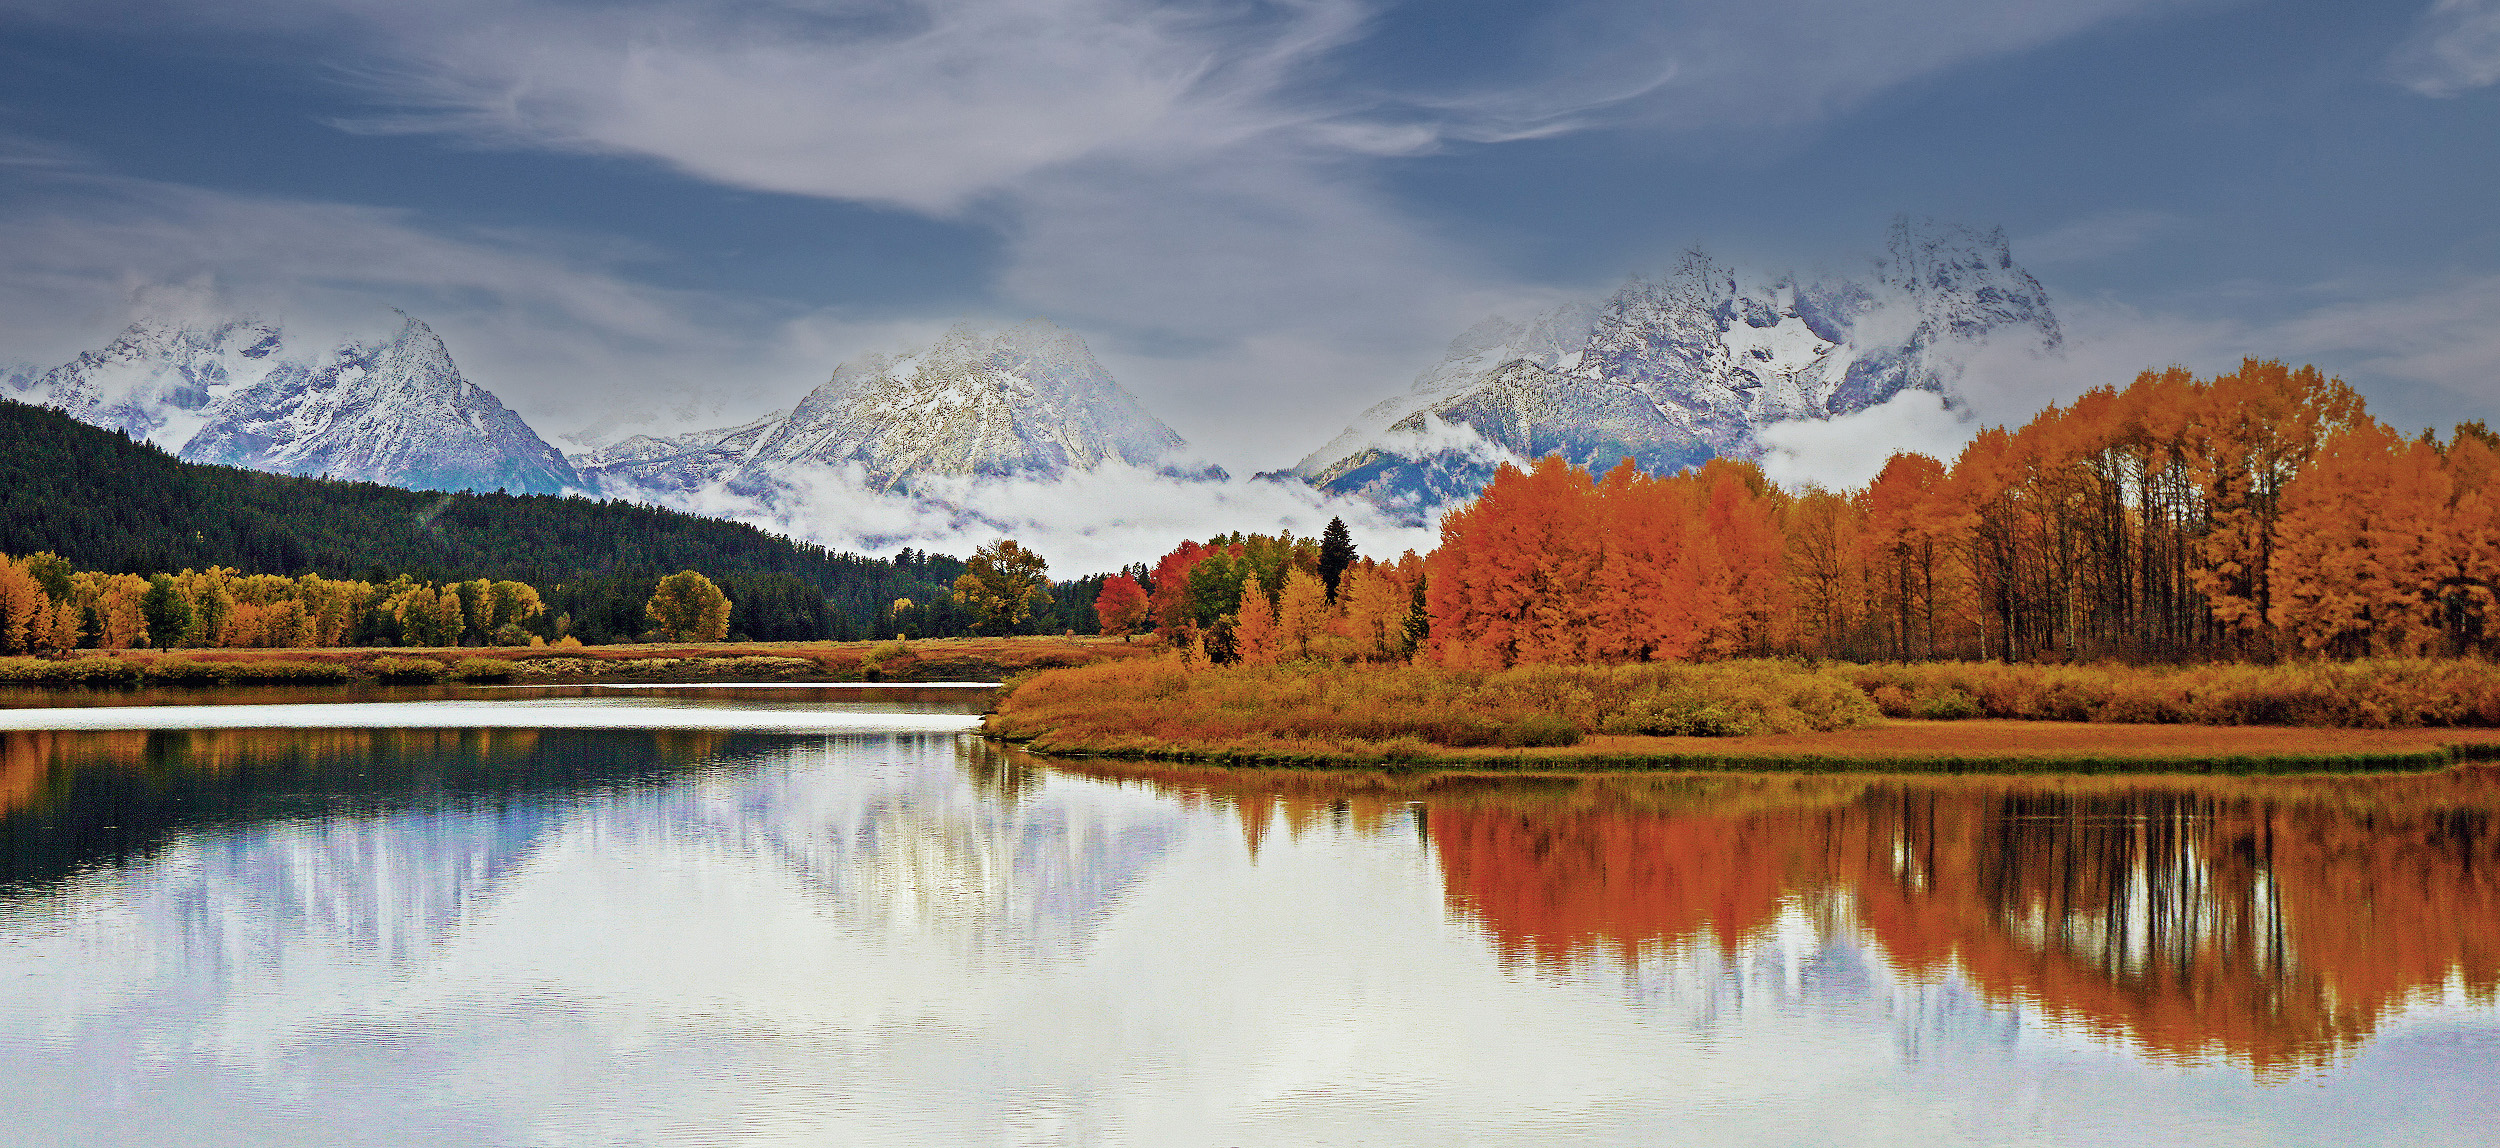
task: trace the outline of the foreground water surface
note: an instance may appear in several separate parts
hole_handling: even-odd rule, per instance
[[[1925,779],[1752,776],[1442,777],[1108,768],[1025,759],[963,732],[981,703],[974,691],[446,691],[254,697],[297,728],[238,728],[188,695],[141,697],[159,716],[82,715],[0,733],[0,1144],[1820,1144],[2449,1144],[2488,1141],[2500,1102],[2500,774],[2271,780]]]

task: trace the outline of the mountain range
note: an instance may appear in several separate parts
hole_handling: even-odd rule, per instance
[[[791,406],[736,425],[673,435],[637,435],[567,457],[456,367],[441,337],[403,313],[392,330],[317,344],[257,318],[140,319],[103,347],[51,368],[0,368],[0,394],[158,445],[185,460],[416,488],[590,493],[651,501],[719,487],[769,501],[811,469],[851,473],[877,492],[912,493],[925,478],[1055,478],[1117,464],[1191,480],[1224,480],[1223,470],[1191,460],[1185,442],[1116,382],[1079,336],[1042,319],[997,329],[960,324],[926,347],[847,360]],[[1624,459],[1661,474],[1714,457],[1758,458],[1764,426],[1848,416],[1918,391],[1959,406],[1958,382],[1979,349],[2010,343],[2037,354],[2057,353],[2063,336],[2040,283],[2015,264],[2003,230],[1904,220],[1893,224],[1886,256],[1861,275],[1742,275],[1696,249],[1663,278],[1632,277],[1606,298],[1569,303],[1524,321],[1492,317],[1456,337],[1442,359],[1292,468],[1261,476],[1367,501],[1414,524],[1481,489],[1500,464],[1556,454],[1600,471]]]
[[[19,369],[5,376],[5,397],[61,410],[79,420],[158,445],[187,461],[225,464],[278,473],[380,482],[410,488],[555,493],[580,484],[569,462],[491,393],[464,379],[441,339],[421,321],[401,313],[396,328],[371,338],[351,337],[323,347],[297,347],[278,325],[249,317],[208,320],[141,319],[104,346],[48,370]]]
[[[1901,220],[1891,228],[1888,257],[1863,276],[1744,277],[1697,250],[1661,280],[1633,277],[1604,301],[1570,303],[1524,322],[1491,318],[1454,339],[1443,359],[1286,473],[1321,490],[1365,499],[1415,521],[1482,488],[1500,463],[1558,453],[1578,465],[1602,471],[1626,457],[1652,473],[1667,473],[1712,457],[1757,458],[1759,429],[1788,420],[1837,418],[1883,404],[1909,390],[1933,393],[1958,408],[1957,382],[1976,350],[2009,339],[2029,350],[2053,355],[2062,347],[2062,333],[2039,282],[2015,264],[2003,230]]]
[[[1115,382],[1077,335],[1040,319],[995,331],[959,324],[931,345],[899,356],[872,354],[845,363],[792,407],[739,425],[672,436],[636,435],[577,458],[584,479],[609,489],[685,492],[720,483],[760,491],[799,468],[856,466],[873,489],[892,492],[919,476],[1058,477],[1116,462],[1188,478],[1224,478],[1222,470],[1186,461],[1184,441]]]

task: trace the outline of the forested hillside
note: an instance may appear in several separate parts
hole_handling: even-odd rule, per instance
[[[556,496],[419,492],[375,484],[305,478],[182,462],[153,446],[78,422],[50,409],[0,400],[0,554],[57,553],[79,569],[148,574],[225,565],[246,574],[317,574],[379,582],[404,574],[422,581],[513,580],[541,588],[551,612],[570,613],[578,636],[594,642],[632,636],[648,626],[641,609],[658,574],[693,568],[715,579],[736,603],[732,635],[762,640],[956,634],[967,624],[946,593],[964,563],[950,556],[906,551],[892,560],[836,552],[744,525],[635,503]],[[1054,589],[1055,609],[1033,621],[1035,630],[1090,629],[1091,584]]]

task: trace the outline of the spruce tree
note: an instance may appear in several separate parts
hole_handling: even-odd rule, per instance
[[[1325,586],[1328,602],[1335,602],[1343,572],[1355,561],[1356,551],[1349,532],[1341,518],[1333,517],[1323,532],[1318,561],[1318,574]]]

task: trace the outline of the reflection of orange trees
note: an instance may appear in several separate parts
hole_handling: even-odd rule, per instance
[[[1429,821],[1452,907],[1484,923],[1505,959],[1532,958],[1541,964],[1560,965],[1583,953],[1607,950],[1628,961],[1650,944],[1678,945],[1708,933],[1729,951],[1776,920],[1794,863],[1784,852],[1796,841],[1791,835],[1755,833],[1747,821],[1685,816],[1655,816],[1604,812],[1528,813],[1470,809],[1446,814],[1435,810]]]
[[[2358,1000],[2334,981],[2341,970],[2325,967],[2299,945],[2293,913],[2315,920],[2332,914],[2332,906],[2295,904],[2300,884],[2263,830],[2238,813],[2247,807],[2193,795],[2153,793],[2096,798],[1891,793],[1851,808],[1824,825],[1835,880],[1853,891],[1861,927],[1913,976],[1937,976],[1957,967],[1986,997],[2027,1002],[2047,1015],[2169,1058],[2222,1053],[2266,1070],[2322,1059],[2358,1040],[2394,1000]]]
[[[145,760],[148,738],[145,732],[77,733],[50,731],[0,731],[0,816],[40,802],[54,767],[72,762],[104,761],[133,766]]]
[[[2457,990],[2485,1003],[2500,995],[2500,770],[2472,769],[2409,777],[2282,779],[1898,779],[1854,777],[1495,777],[1088,767],[1096,775],[1140,780],[1185,801],[1213,801],[1237,810],[1254,845],[1281,814],[1289,832],[1332,818],[1379,828],[1411,802],[1424,802],[1450,908],[1478,922],[1505,956],[1551,967],[1602,955],[1626,961],[1707,941],[1729,950],[1771,928],[1786,903],[1850,922],[1914,978],[1960,973],[1982,993],[2165,1058],[2226,1057],[2266,1074],[2325,1061],[2356,1046],[2405,1002]]]

